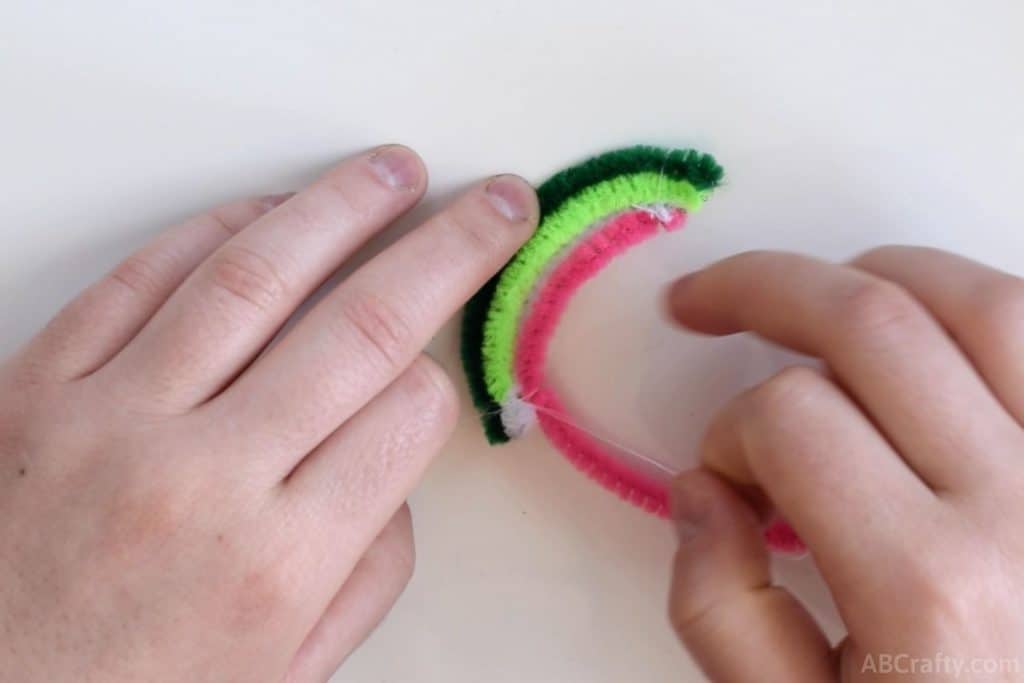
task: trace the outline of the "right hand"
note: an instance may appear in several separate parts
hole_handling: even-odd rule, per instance
[[[680,539],[671,598],[671,617],[678,634],[713,681],[859,681],[1024,680],[1024,286],[1020,279],[953,255],[929,249],[890,247],[874,250],[847,265],[834,265],[791,254],[755,253],[729,258],[675,284],[670,296],[672,314],[687,329],[718,335],[747,331],[825,361],[828,374],[801,367],[789,368],[732,401],[715,419],[702,445],[702,469],[683,475],[673,485]],[[766,495],[803,538],[829,586],[850,635],[834,648],[793,595],[773,584],[755,510],[741,491]]]

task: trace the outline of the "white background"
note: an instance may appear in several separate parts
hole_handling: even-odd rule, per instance
[[[658,319],[657,293],[673,275],[725,254],[756,247],[786,248],[841,259],[878,242],[918,242],[951,248],[1009,269],[1024,270],[1022,187],[1024,183],[1024,10],[1019,2],[915,1],[858,3],[648,0],[360,2],[349,0],[16,3],[0,3],[0,352],[21,342],[73,293],[162,226],[230,197],[295,188],[347,153],[395,140],[416,147],[431,168],[432,190],[419,218],[480,175],[512,170],[536,181],[582,156],[636,141],[695,147],[714,153],[728,170],[728,183],[684,232],[633,253],[581,293],[556,341],[557,370],[581,416],[643,451],[686,464],[704,419],[731,392],[777,366],[773,353],[743,340],[719,344],[682,337]],[[412,501],[419,543],[419,573],[388,621],[338,675],[337,681],[646,682],[701,680],[667,629],[663,608],[673,539],[665,524],[633,510],[593,486],[560,460],[537,436],[500,450],[488,450],[468,409],[458,433]],[[783,572],[824,615],[828,604],[808,565],[787,563]],[[455,370],[455,340],[449,328],[431,349]]]

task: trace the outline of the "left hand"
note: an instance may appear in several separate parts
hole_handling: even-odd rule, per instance
[[[448,435],[457,415],[456,394],[446,374],[421,351],[445,320],[512,256],[536,225],[538,210],[533,189],[515,176],[499,176],[477,184],[439,214],[364,265],[312,309],[272,347],[268,345],[299,305],[366,240],[415,204],[426,188],[423,162],[407,148],[389,145],[348,160],[295,196],[239,201],[213,210],[164,233],[81,294],[0,371],[0,680],[24,683],[63,681],[324,681],[386,613],[404,587],[413,565],[411,522],[405,500]]]

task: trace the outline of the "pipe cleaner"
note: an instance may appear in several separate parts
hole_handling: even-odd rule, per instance
[[[681,230],[689,215],[699,210],[722,180],[723,170],[712,156],[691,150],[636,146],[602,154],[559,172],[537,188],[542,218],[536,231],[510,262],[467,303],[463,317],[461,348],[462,361],[471,394],[489,443],[498,444],[518,437],[535,424],[569,461],[604,487],[653,514],[668,515],[668,483],[610,454],[598,439],[563,416],[568,414],[555,388],[546,379],[547,350],[564,311],[578,289],[624,251],[658,234]],[[802,550],[800,542],[782,522],[775,522],[764,536],[773,549],[789,552]]]

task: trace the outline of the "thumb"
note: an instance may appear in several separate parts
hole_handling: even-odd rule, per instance
[[[771,585],[770,560],[755,512],[734,490],[710,472],[700,469],[683,474],[672,483],[673,514],[681,542],[676,556],[670,599],[670,615],[675,631],[708,677],[715,682],[782,681],[789,683],[836,681],[836,670],[829,643],[811,617],[787,590]]]

